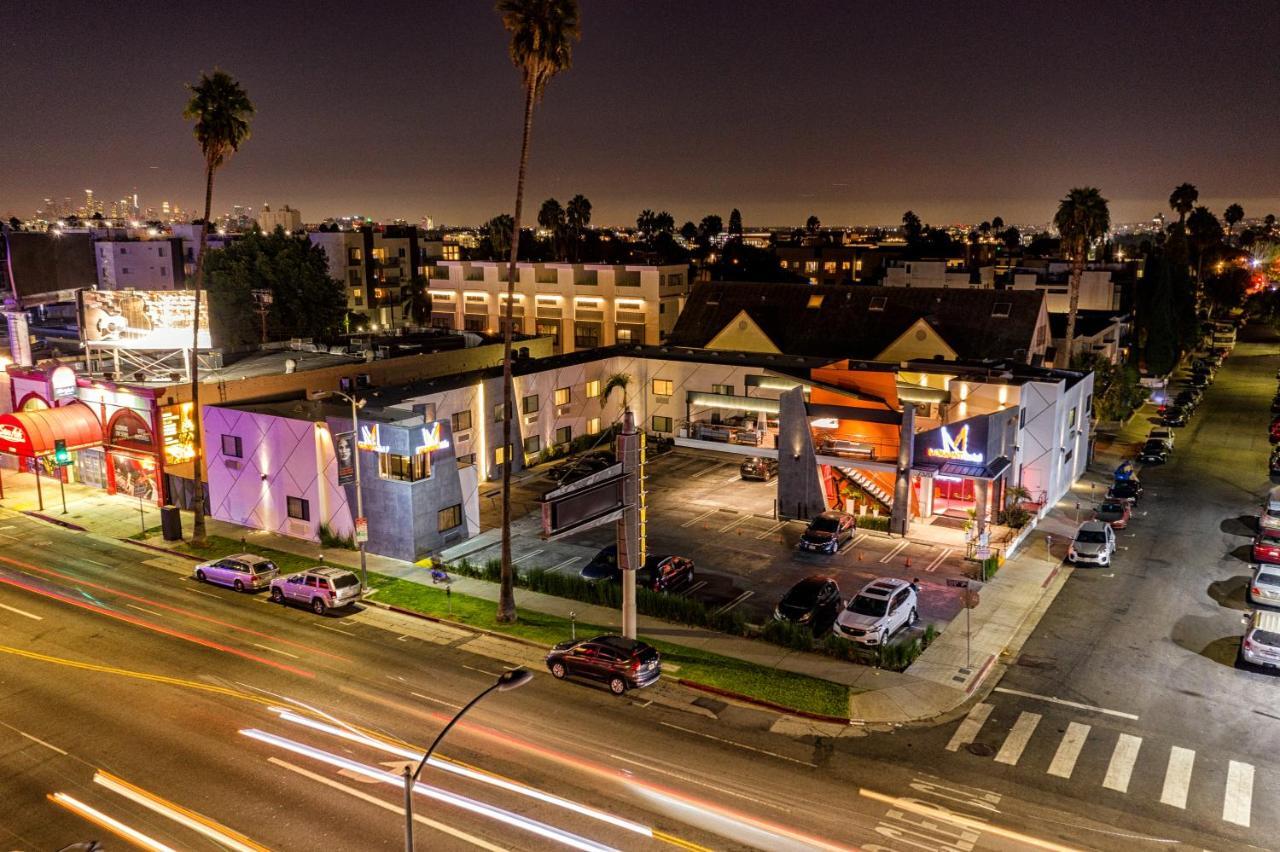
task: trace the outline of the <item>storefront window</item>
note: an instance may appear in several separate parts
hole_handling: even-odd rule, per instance
[[[430,453],[423,452],[410,456],[405,456],[388,453],[379,454],[379,474],[381,478],[402,481],[417,481],[430,478],[431,472]]]

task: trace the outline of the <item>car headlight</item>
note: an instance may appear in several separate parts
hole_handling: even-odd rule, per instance
[[[797,619],[797,623],[808,623],[812,619],[813,613],[811,612],[806,612]]]

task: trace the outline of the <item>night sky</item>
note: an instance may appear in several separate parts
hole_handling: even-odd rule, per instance
[[[632,224],[639,208],[669,209],[679,222],[739,206],[748,226],[794,223],[815,212],[825,224],[896,223],[908,207],[935,225],[1002,217],[1008,222],[1045,222],[1069,186],[1095,183],[1112,202],[1113,221],[1135,220],[1165,209],[1172,186],[1191,180],[1216,212],[1238,200],[1250,217],[1280,211],[1280,3],[969,3],[633,2],[585,0],[574,68],[553,80],[535,119],[529,200],[585,194],[593,201],[596,224]],[[217,66],[238,77],[259,109],[248,144],[218,175],[214,207],[291,203],[310,221],[349,213],[456,224],[479,222],[511,206],[523,99],[491,2],[317,2],[305,3],[9,3],[0,24],[0,133],[6,154],[0,172],[0,214],[30,216],[46,195],[82,202],[85,187],[107,202],[137,190],[143,207],[168,200],[193,208],[202,191],[201,159],[182,111],[185,84]]]

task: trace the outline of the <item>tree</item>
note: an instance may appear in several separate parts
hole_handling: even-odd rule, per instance
[[[566,210],[566,223],[569,236],[572,240],[574,248],[573,258],[576,263],[580,257],[582,237],[590,225],[592,210],[591,202],[583,195],[577,194],[568,203]],[[576,0],[543,0],[544,3],[572,4],[575,6],[574,17],[576,29]]]
[[[991,222],[987,221],[983,221],[978,227],[978,232],[984,238],[990,235],[993,226]]]
[[[566,213],[556,198],[548,198],[542,204],[537,217],[538,224],[551,233],[551,239],[553,250],[553,254],[556,259],[563,259],[562,249],[566,226]]]
[[[652,226],[656,234],[664,234],[669,235],[674,232],[674,220],[672,214],[666,211],[660,211],[654,215]]]
[[[1197,293],[1203,283],[1204,261],[1209,252],[1221,243],[1224,233],[1222,226],[1217,217],[1206,207],[1197,205],[1186,219],[1186,234],[1191,247],[1195,250],[1196,283]]]
[[[187,86],[191,96],[183,112],[184,118],[195,121],[193,132],[204,159],[205,169],[205,201],[193,282],[193,344],[190,361],[190,390],[192,407],[198,419],[200,411],[198,350],[199,346],[201,293],[215,172],[231,157],[250,136],[249,124],[254,114],[253,104],[236,80],[224,72],[215,70],[212,75],[202,74],[198,84]],[[198,427],[193,434],[193,520],[192,543],[197,546],[205,546],[206,534],[204,511],[202,437]]]
[[[728,233],[730,240],[741,242],[743,234],[743,226],[741,213],[738,208],[733,208],[730,215],[728,226]]]
[[[637,230],[642,239],[648,241],[652,237],[654,230],[654,221],[656,214],[650,209],[646,208],[639,213],[636,220]]]
[[[806,232],[810,235],[814,235],[819,231],[821,224],[819,217],[815,215],[810,215],[806,220],[805,226]]]
[[[504,27],[510,34],[509,57],[520,73],[525,96],[522,142],[518,168],[512,232],[517,237],[511,240],[504,328],[503,391],[503,427],[501,581],[496,621],[508,624],[516,619],[511,556],[511,477],[512,459],[506,449],[512,446],[512,419],[514,410],[512,360],[512,317],[520,225],[534,110],[551,78],[572,65],[572,43],[579,38],[579,11],[577,0],[499,0],[497,7]],[[576,195],[568,204],[565,221],[575,236],[575,254],[578,230],[590,221],[590,205],[582,195]]]
[[[1197,187],[1189,183],[1184,183],[1177,186],[1171,194],[1169,201],[1170,208],[1179,215],[1179,225],[1185,225],[1186,217],[1194,208],[1199,196]]]
[[[716,214],[709,214],[702,219],[698,227],[698,238],[704,248],[710,245],[711,241],[723,231],[723,225],[721,217]]]
[[[619,390],[622,395],[624,412],[628,407],[628,392],[632,377],[625,373],[619,372],[609,376],[602,389],[600,397],[601,409],[606,405],[615,389]]]
[[[1110,223],[1108,202],[1095,187],[1073,188],[1061,202],[1054,221],[1061,238],[1063,251],[1071,257],[1071,269],[1069,283],[1069,306],[1065,344],[1067,349],[1065,363],[1070,363],[1074,341],[1074,335],[1078,312],[1080,283],[1089,247],[1109,231]]]
[[[1005,223],[1002,217],[997,216],[992,219],[990,223],[992,231],[999,234],[1005,229]]]
[[[923,233],[923,226],[920,217],[912,211],[908,210],[902,215],[902,232],[909,245],[917,243],[920,239]]]
[[[1018,248],[1021,244],[1021,233],[1016,227],[1012,226],[1002,231],[1001,238],[1007,249],[1012,250]]]
[[[1264,223],[1269,233],[1274,230],[1277,220],[1275,214],[1267,214],[1264,218]]]
[[[509,255],[513,244],[512,240],[515,226],[515,221],[510,214],[503,213],[492,218],[484,225],[485,237],[489,243],[491,255],[495,260]]]
[[[681,227],[679,231],[680,236],[688,243],[692,243],[698,236],[698,227],[691,221],[686,221]]]
[[[9,224],[12,230],[21,230],[22,226],[22,221],[15,216],[11,216],[9,219]]]
[[[1233,203],[1227,207],[1224,212],[1223,219],[1226,223],[1227,227],[1227,238],[1231,236],[1235,225],[1244,220],[1244,211],[1241,205],[1237,203]]]

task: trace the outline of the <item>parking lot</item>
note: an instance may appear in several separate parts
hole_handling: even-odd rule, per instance
[[[960,549],[873,532],[860,532],[835,555],[800,553],[795,547],[806,523],[775,519],[776,482],[746,482],[737,472],[742,455],[678,449],[648,462],[648,549],[651,554],[678,554],[695,560],[697,576],[693,585],[680,591],[716,607],[740,610],[754,622],[769,618],[780,597],[798,580],[816,573],[836,577],[844,597],[849,598],[865,584],[883,576],[917,580],[921,590],[919,631],[931,623],[940,630],[962,610],[961,591],[947,586],[946,578],[967,576],[974,568]],[[615,542],[614,526],[609,525],[555,542],[542,541],[536,504],[521,501],[517,506],[525,512],[513,525],[513,560],[523,568],[540,567],[576,574],[600,549]],[[450,558],[465,555],[474,562],[497,557],[497,541],[456,548]],[[521,481],[520,493],[531,494],[556,487],[542,474]]]

